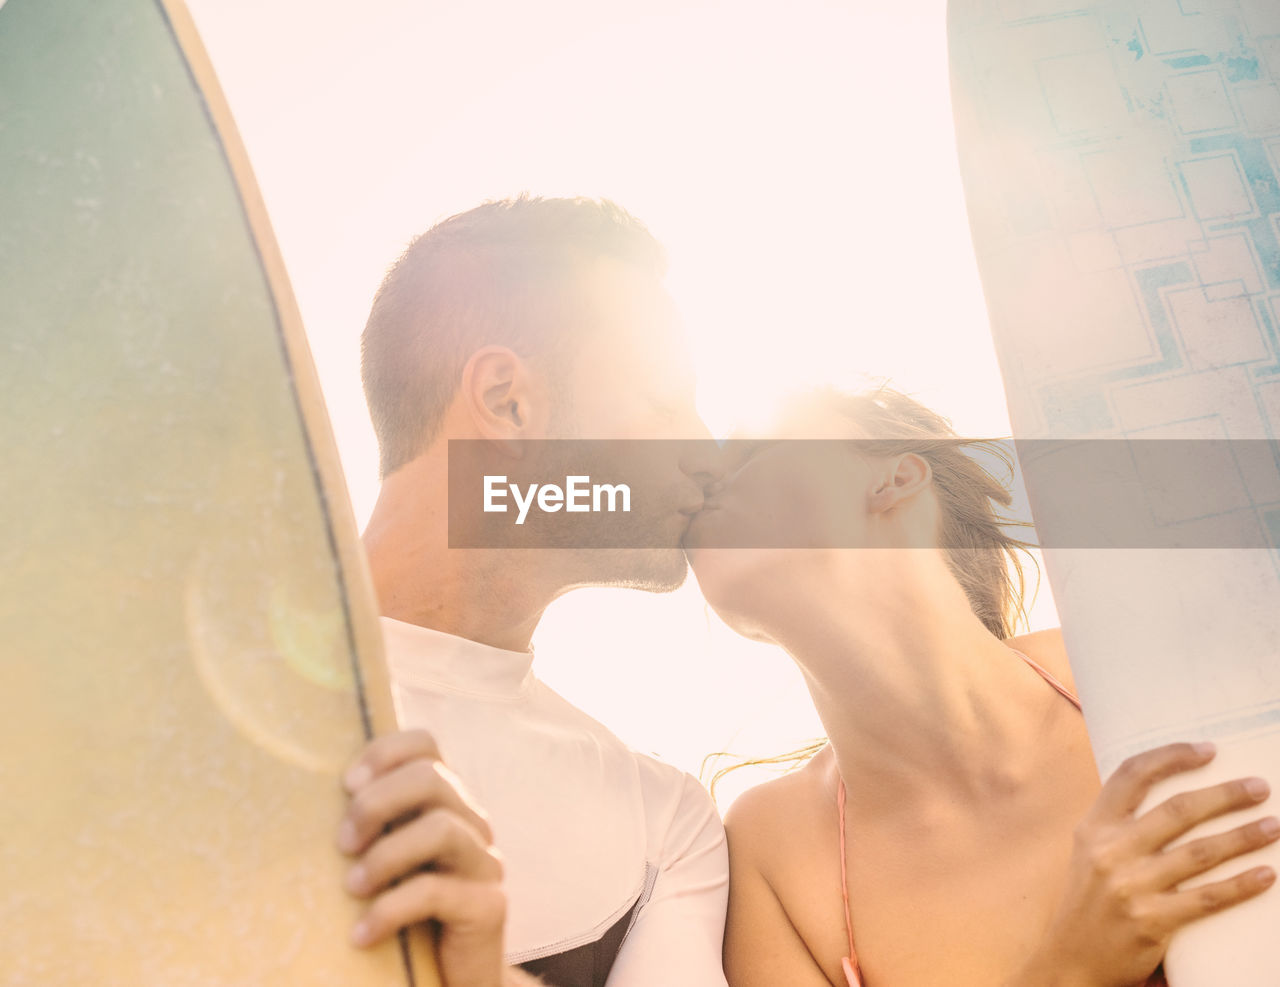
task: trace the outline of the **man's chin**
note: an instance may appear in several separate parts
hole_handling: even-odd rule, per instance
[[[671,592],[683,585],[688,575],[688,563],[683,550],[679,548],[646,548],[642,549],[624,549],[599,553],[594,565],[594,584],[636,589],[652,592]]]

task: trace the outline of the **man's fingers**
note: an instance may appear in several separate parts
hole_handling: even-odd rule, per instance
[[[1262,893],[1275,882],[1275,871],[1268,867],[1257,867],[1229,879],[1166,895],[1167,919],[1171,931],[1190,922],[1222,910]]]
[[[375,779],[404,763],[419,758],[439,760],[440,756],[438,748],[431,734],[423,730],[406,730],[382,735],[369,742],[349,766],[343,776],[343,784],[349,795],[353,794]]]
[[[347,888],[352,894],[363,897],[379,892],[395,881],[429,865],[438,872],[448,872],[460,877],[478,880],[501,881],[503,869],[497,852],[469,821],[449,809],[435,809],[398,828],[375,842],[365,855],[348,871]]]
[[[1093,810],[1103,817],[1098,822],[1111,822],[1125,818],[1135,812],[1155,784],[1175,774],[1203,766],[1211,760],[1215,752],[1212,744],[1175,743],[1133,756],[1124,761],[1103,786]]]
[[[1227,813],[1251,807],[1266,799],[1271,792],[1267,783],[1261,777],[1229,781],[1206,788],[1180,793],[1171,797],[1139,817],[1133,831],[1136,848],[1145,853],[1155,852],[1199,824]]]
[[[421,758],[400,764],[354,792],[339,830],[339,848],[350,855],[360,853],[389,825],[409,815],[431,809],[449,809],[465,819],[488,842],[492,842],[492,832],[486,817],[463,794],[460,781],[441,762]]]
[[[387,939],[403,927],[430,920],[440,921],[455,935],[501,928],[505,915],[506,899],[499,884],[491,881],[474,881],[450,874],[426,873],[417,875],[384,892],[373,901],[353,930],[352,941],[358,946],[372,946]]]

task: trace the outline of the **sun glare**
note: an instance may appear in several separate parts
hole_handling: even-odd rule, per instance
[[[885,378],[951,418],[963,434],[1001,436],[1010,428],[970,242],[953,144],[947,77],[944,2],[874,10],[807,0],[786,5],[668,2],[423,5],[384,0],[361,5],[189,0],[258,175],[307,328],[360,522],[376,498],[376,452],[359,385],[358,337],[379,277],[412,236],[452,212],[518,192],[610,196],[646,222],[670,252],[669,284],[689,331],[699,378],[699,407],[715,435],[753,424],[787,392],[821,383],[854,388]],[[597,590],[574,593],[553,606],[536,638],[540,675],[634,746],[697,773],[705,755],[721,750],[758,758],[802,745],[821,731],[798,676],[784,655],[736,637],[709,614],[692,580],[673,595]],[[721,804],[761,776],[752,768],[725,783]],[[1033,614],[1034,627],[1056,622],[1046,587]]]

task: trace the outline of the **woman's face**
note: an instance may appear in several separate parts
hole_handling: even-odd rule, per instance
[[[708,497],[703,511],[694,518],[685,542],[688,549],[757,549],[859,547],[866,541],[865,518],[858,496],[871,480],[872,463],[859,453],[853,441],[857,436],[851,424],[810,413],[803,415],[793,413],[775,423],[764,435],[748,438],[736,432],[722,450],[726,458],[723,486]]]
[[[727,461],[723,486],[708,497],[704,508],[691,522],[683,544],[706,599],[733,628],[750,637],[768,637],[752,625],[767,609],[790,592],[818,591],[828,582],[832,566],[874,566],[881,553],[857,550],[931,546],[937,518],[925,460],[915,455],[881,456],[847,417],[809,404],[792,407],[760,438],[733,437],[724,449]]]

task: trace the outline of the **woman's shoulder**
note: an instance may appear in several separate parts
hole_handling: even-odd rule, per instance
[[[737,797],[726,812],[724,821],[732,851],[747,855],[760,867],[765,860],[776,861],[792,847],[801,848],[808,846],[827,829],[835,830],[836,808],[835,762],[830,748],[826,747],[800,768],[750,788]],[[821,811],[825,806],[830,808],[830,813]]]
[[[844,947],[844,928],[839,906],[839,840],[834,789],[825,796],[822,788],[827,765],[835,763],[828,748],[798,769],[742,792],[729,807],[725,820],[729,838],[730,878],[725,943],[726,972],[731,983],[826,985],[842,981],[839,968],[820,965],[816,957],[839,957]]]

